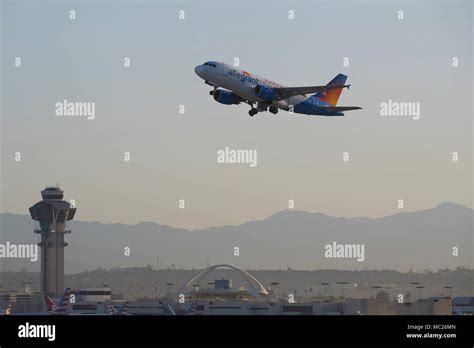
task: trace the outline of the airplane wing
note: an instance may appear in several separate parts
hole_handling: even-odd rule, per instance
[[[324,109],[329,111],[332,112],[340,112],[354,110],[362,109],[361,107],[353,106],[343,106],[339,107],[335,106],[330,106],[332,107],[325,107]]]
[[[288,87],[272,88],[272,90],[276,92],[278,99],[276,100],[281,100],[289,98],[293,96],[299,95],[303,95],[313,93],[319,93],[327,91],[327,90],[343,88],[349,88],[351,85],[326,85],[324,86],[318,86],[296,87]]]

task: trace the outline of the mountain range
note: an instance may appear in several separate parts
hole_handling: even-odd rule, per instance
[[[187,230],[149,222],[141,222],[135,225],[115,224],[104,224],[99,222],[71,221],[69,226],[73,232],[66,236],[65,273],[75,273],[99,268],[132,267],[148,265],[159,268],[202,268],[209,264],[229,263],[245,269],[341,269],[354,270],[373,269],[416,270],[450,268],[461,266],[473,267],[473,210],[455,203],[442,203],[434,208],[397,214],[374,219],[361,217],[355,218],[334,217],[323,214],[291,210],[280,211],[265,219],[234,226],[229,225],[197,230]],[[28,215],[1,213],[0,218],[0,243],[37,243],[38,237],[33,231],[35,224]],[[365,253],[364,262],[359,262],[353,258],[325,258],[325,245],[335,243],[342,244],[363,244]],[[39,271],[39,261],[35,263],[21,259],[0,259],[4,271],[26,270]],[[125,255],[125,247],[130,247],[130,256]],[[457,247],[458,254],[452,252]]]

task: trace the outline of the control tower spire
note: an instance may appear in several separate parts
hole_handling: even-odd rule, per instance
[[[33,231],[41,235],[41,240],[38,244],[41,248],[41,288],[42,292],[50,296],[58,296],[64,291],[64,247],[68,245],[64,240],[64,235],[71,232],[66,226],[66,222],[73,219],[77,208],[72,207],[70,203],[63,201],[63,191],[58,187],[47,187],[41,192],[43,200],[29,208],[32,219],[39,222],[39,227]]]

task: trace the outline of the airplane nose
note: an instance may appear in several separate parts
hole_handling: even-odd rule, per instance
[[[196,66],[194,70],[197,75],[201,77],[202,77],[203,69],[202,65],[197,65],[199,66]]]

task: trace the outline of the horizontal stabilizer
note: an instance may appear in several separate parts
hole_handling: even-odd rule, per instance
[[[363,109],[361,107],[353,106],[343,106],[339,107],[335,106],[330,106],[332,107],[325,107],[324,109],[330,112],[342,112],[347,111]]]

